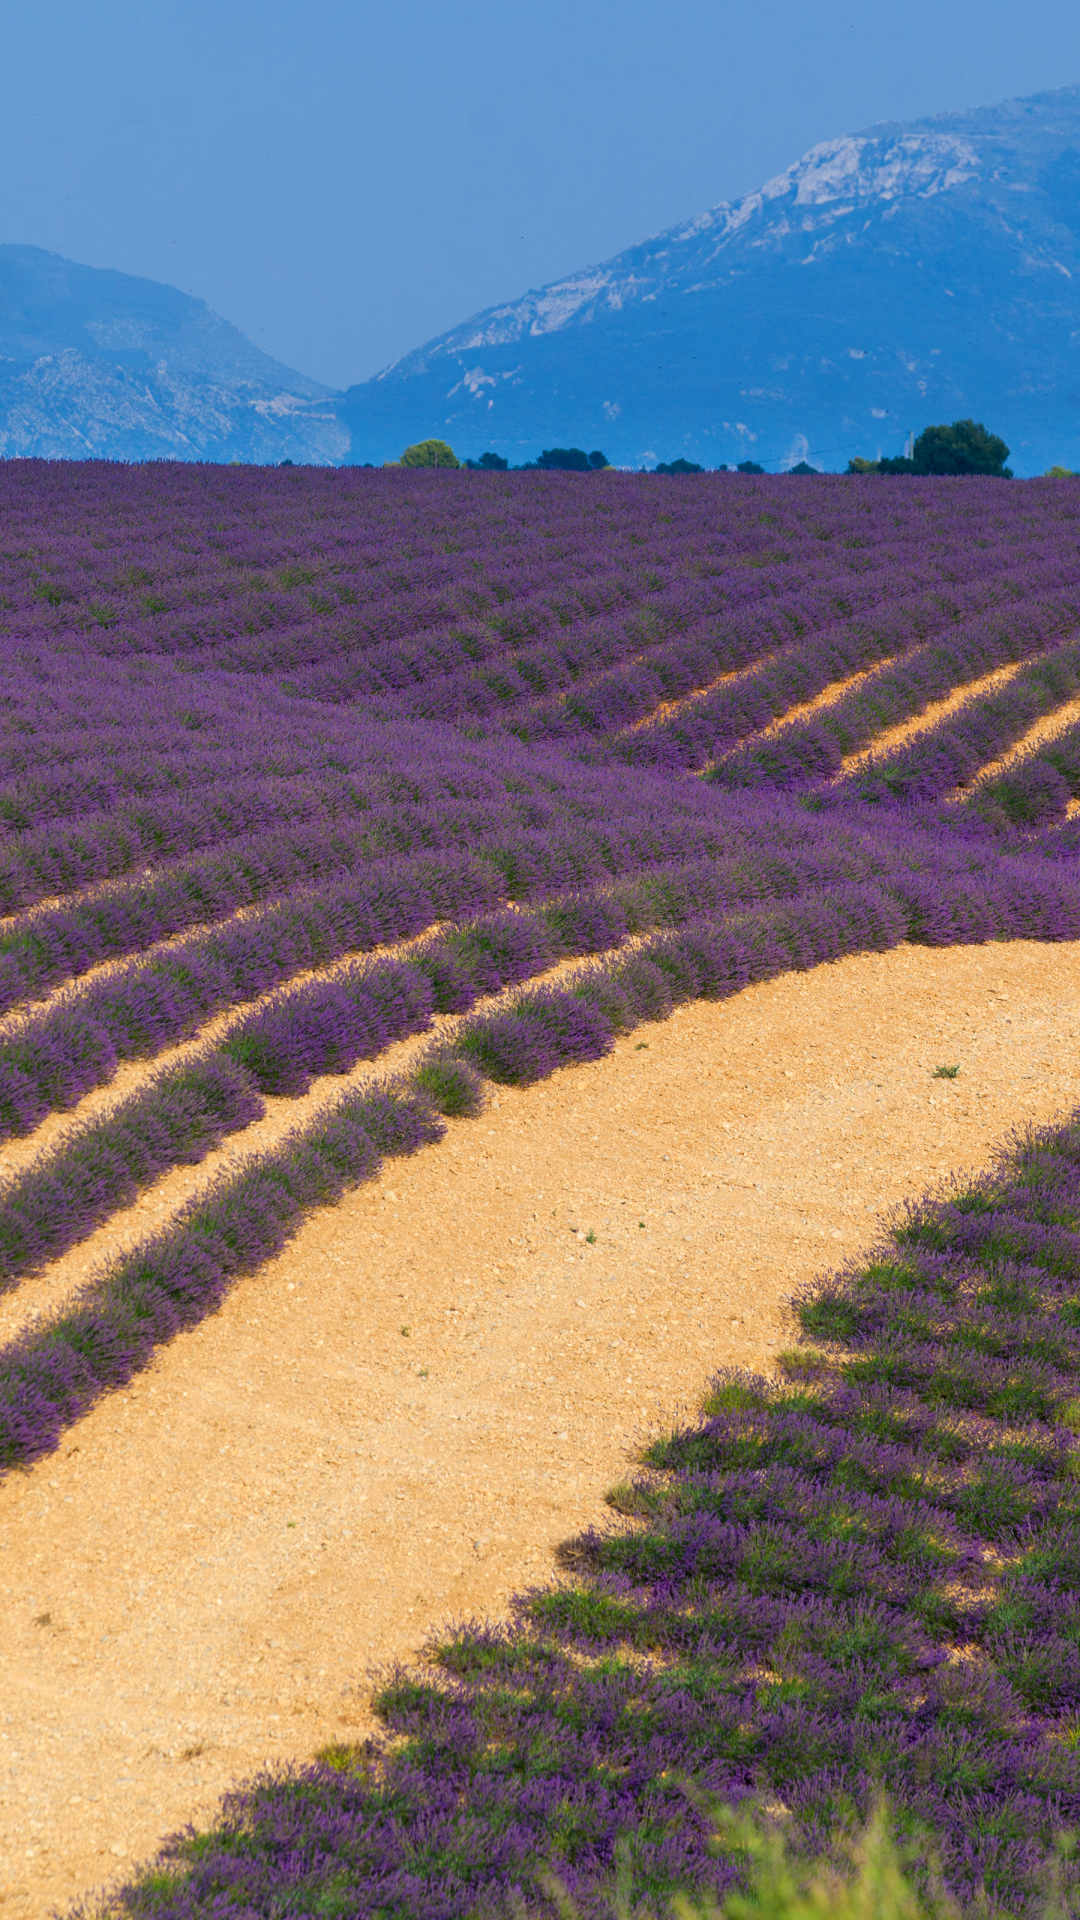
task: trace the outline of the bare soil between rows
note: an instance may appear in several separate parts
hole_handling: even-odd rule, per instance
[[[892,1208],[953,1172],[981,1167],[1017,1124],[1058,1118],[1079,1102],[1080,945],[1017,943],[849,958],[641,1028],[606,1059],[525,1091],[502,1091],[489,1111],[313,1219],[280,1257],[238,1286],[218,1315],[165,1350],[129,1393],[112,1396],[66,1436],[58,1455],[0,1484],[0,1894],[20,1919],[66,1905],[151,1853],[166,1832],[207,1817],[229,1783],[369,1729],[372,1675],[454,1617],[504,1613],[510,1594],[551,1577],[557,1545],[608,1516],[603,1498],[651,1433],[693,1407],[717,1366],[765,1368],[791,1335],[784,1301],[802,1284],[873,1242]],[[957,1063],[956,1081],[932,1079],[934,1066]]]

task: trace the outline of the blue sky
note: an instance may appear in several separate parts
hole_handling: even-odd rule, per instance
[[[0,133],[1,239],[45,246],[87,263],[163,279],[205,299],[270,353],[334,386],[358,380],[472,312],[592,262],[712,204],[756,187],[815,142],[875,122],[987,103],[1080,80],[1080,6],[1066,0],[552,0],[63,0],[0,0],[4,80]]]

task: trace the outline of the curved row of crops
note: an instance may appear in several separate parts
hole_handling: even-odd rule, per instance
[[[1080,938],[1079,504],[1056,483],[700,479],[140,468],[0,466],[0,1136],[30,1143],[0,1186],[0,1286],[33,1294],[35,1277],[173,1168],[239,1148],[171,1217],[0,1351],[0,1465],[22,1466],[283,1244],[308,1214],[482,1105],[485,1080],[525,1083],[605,1052],[639,1021],[846,953],[918,942]],[[628,1526],[587,1546],[582,1580],[530,1601],[506,1633],[458,1635],[427,1677],[390,1688],[385,1711],[406,1744],[237,1799],[222,1832],[117,1900],[129,1911],[380,1909],[456,1916],[539,1894],[534,1871],[553,1863],[585,1911],[600,1907],[619,1858],[630,1901],[660,1902],[674,1883],[728,1884],[674,1778],[681,1769],[732,1800],[763,1790],[812,1847],[886,1785],[903,1818],[930,1821],[958,1897],[1023,1912],[1060,1827],[1080,1812],[1072,1758],[1071,1459],[1074,1129],[1026,1147],[957,1206],[923,1208],[883,1260],[802,1304],[810,1333],[842,1343],[777,1387],[727,1381],[704,1425],[654,1457],[655,1476],[619,1496]],[[247,1127],[332,1074],[340,1087],[263,1151],[243,1153]],[[120,1062],[144,1064],[120,1099],[101,1099]],[[408,1069],[386,1081],[384,1054],[411,1035]]]
[[[884,939],[1072,938],[1080,928],[1070,826],[1059,825],[1080,785],[1072,728],[980,785],[978,770],[1077,694],[1080,568],[1071,495],[1058,489],[822,487],[799,500],[775,486],[607,484],[600,491],[501,478],[449,493],[422,477],[104,472],[89,491],[80,468],[6,470],[5,645],[11,667],[0,725],[0,893],[13,908],[0,940],[0,1135],[30,1135],[49,1115],[74,1109],[73,1124],[0,1189],[0,1260],[9,1287],[69,1249],[173,1166],[202,1159],[261,1115],[264,1094],[293,1097],[392,1044],[578,955],[607,956],[663,928],[687,927],[757,949],[700,990],[715,992]],[[397,701],[300,698],[297,663],[322,672],[334,644],[354,670],[391,646],[469,644],[466,617],[483,629],[483,657],[518,675],[530,646],[575,648],[574,724],[543,724],[527,674],[488,727],[469,736],[403,717],[438,679],[429,653]],[[908,744],[843,775],[843,757],[955,689],[1008,665],[1007,684],[974,694]],[[83,1119],[79,1104],[127,1061],[166,1061],[114,1107]],[[722,660],[732,669],[719,686],[655,721],[648,713]],[[835,681],[841,690],[807,719],[771,729],[775,715]],[[630,729],[619,692],[635,677],[645,728]],[[874,935],[858,931],[868,885],[878,905]],[[685,775],[722,741],[705,783]],[[884,660],[846,692],[851,669]],[[312,611],[336,581],[334,607]],[[816,914],[827,935],[804,942]]]

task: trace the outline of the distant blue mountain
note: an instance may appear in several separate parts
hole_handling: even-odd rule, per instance
[[[154,281],[79,265],[32,246],[0,245],[0,455],[143,460],[156,458],[337,463],[348,451],[349,438],[327,389],[271,359],[201,301]]]
[[[409,441],[436,434],[473,458],[489,447],[517,463],[554,444],[600,447],[617,463],[637,466],[682,455],[711,466],[752,457],[771,467],[800,461],[841,469],[850,456],[900,452],[908,428],[973,415],[1007,439],[1017,473],[1037,472],[1055,461],[1080,468],[1080,87],[1071,87],[988,108],[881,126],[823,143],[762,188],[580,273],[476,316],[347,392],[338,411],[351,433],[351,461],[395,458]]]

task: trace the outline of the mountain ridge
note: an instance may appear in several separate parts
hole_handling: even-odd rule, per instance
[[[0,456],[338,463],[393,460],[409,442],[438,436],[473,458],[489,449],[518,464],[548,445],[601,446],[616,465],[641,466],[682,456],[710,467],[753,458],[767,467],[842,466],[850,456],[898,452],[911,429],[972,415],[1006,438],[1018,475],[1059,462],[1080,468],[1080,85],[997,104],[875,126],[818,143],[755,191],[715,205],[602,261],[486,309],[398,358],[370,379],[338,394],[270,357],[203,302],[159,282],[78,264],[33,246],[0,245]]]
[[[34,246],[0,245],[0,455],[60,458],[259,460],[341,460],[349,443],[329,389],[272,359],[202,301],[162,283],[108,269],[90,268]]]
[[[472,455],[486,447],[518,459],[546,439],[601,444],[622,465],[685,454],[713,465],[750,456],[786,466],[813,454],[897,452],[909,428],[973,412],[1010,440],[1022,472],[1080,452],[1080,369],[1074,337],[1080,327],[1080,85],[1018,100],[905,122],[890,121],[819,143],[762,187],[644,240],[605,261],[477,314],[347,391],[340,412],[352,430],[352,458],[388,458],[405,439],[436,431]]]

